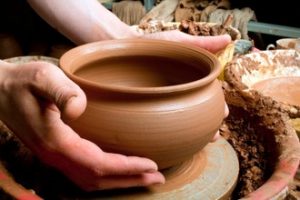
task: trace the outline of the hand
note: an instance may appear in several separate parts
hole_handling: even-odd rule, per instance
[[[167,31],[148,34],[142,35],[143,38],[156,39],[174,41],[182,42],[185,44],[189,44],[197,46],[205,49],[213,53],[215,53],[223,49],[231,42],[231,38],[229,35],[211,36],[195,36],[184,33],[178,30],[174,30],[170,31]]]
[[[160,183],[164,183],[165,180],[162,174],[157,171],[157,165],[151,160],[144,158],[127,156],[103,152],[98,146],[91,142],[79,137],[65,122],[77,118],[84,110],[86,106],[86,98],[83,92],[79,87],[66,77],[62,71],[57,67],[49,63],[41,62],[36,62],[19,65],[6,63],[0,61],[0,120],[4,121],[13,132],[45,163],[54,167],[62,172],[80,187],[87,191],[112,188],[118,188],[136,186],[145,186]]]
[[[213,53],[217,53],[219,51],[223,49],[231,42],[231,38],[229,35],[211,36],[195,36],[191,35],[181,32],[178,30],[173,30],[171,31],[167,31],[148,34],[142,35],[141,37],[152,39],[158,39],[165,40],[182,42],[186,44],[189,44],[197,46],[205,49]],[[218,130],[217,132],[213,138],[212,141],[213,142],[220,138],[220,134]],[[225,114],[224,118],[228,117],[229,111],[227,104],[225,106]]]

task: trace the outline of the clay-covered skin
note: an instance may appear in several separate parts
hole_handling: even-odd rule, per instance
[[[124,40],[93,43],[75,48],[63,55],[60,62],[61,67],[69,77],[75,81],[86,93],[88,101],[87,109],[81,117],[70,124],[81,136],[94,142],[106,151],[116,152],[128,155],[134,155],[147,157],[155,161],[161,169],[176,165],[188,159],[204,147],[211,140],[223,121],[225,102],[220,82],[216,79],[220,72],[220,65],[216,58],[207,51],[178,43],[155,40],[136,39],[138,40]]]

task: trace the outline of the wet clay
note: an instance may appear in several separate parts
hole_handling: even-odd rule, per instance
[[[187,160],[209,143],[221,125],[224,117],[225,100],[220,83],[217,78],[221,70],[220,64],[212,54],[202,49],[179,43],[155,40],[136,39],[132,40],[104,41],[80,46],[69,51],[60,58],[60,65],[66,74],[84,90],[88,101],[86,111],[76,120],[68,124],[81,136],[96,143],[105,151],[145,157],[152,159],[158,164],[160,170],[177,165]]]
[[[276,50],[272,51],[264,51],[256,53],[251,53],[238,57],[226,66],[224,74],[225,80],[224,85],[226,102],[229,105],[231,116],[235,116],[234,122],[238,125],[229,128],[237,129],[236,133],[241,133],[243,136],[237,136],[237,141],[233,140],[233,143],[238,144],[245,138],[247,142],[255,147],[245,151],[243,142],[239,153],[241,158],[251,159],[256,158],[265,158],[266,164],[260,160],[244,165],[247,171],[241,175],[241,189],[239,193],[249,199],[282,199],[286,196],[289,184],[293,179],[299,166],[300,156],[300,146],[299,139],[294,128],[290,122],[292,118],[296,118],[300,116],[300,107],[296,105],[299,94],[293,94],[294,92],[299,93],[298,87],[299,83],[300,60],[299,54],[294,50]],[[261,139],[257,142],[251,141],[254,135]],[[279,101],[274,98],[283,98]],[[263,148],[259,147],[260,141]],[[240,125],[245,123],[245,127]],[[258,152],[258,156],[253,152]]]
[[[205,63],[200,64],[193,66],[193,63],[186,63],[178,58],[179,59],[155,56],[123,56],[119,57],[108,58],[88,64],[77,70],[74,74],[86,80],[102,84],[118,86],[141,87],[158,87],[169,86],[187,83],[198,80],[206,76],[210,73],[210,67]]]
[[[155,21],[145,22],[141,24],[137,27],[137,31],[141,32],[145,34],[159,32],[174,30],[178,30],[185,33],[192,35],[201,36],[214,36],[219,35],[226,34],[230,35],[233,41],[236,40],[241,39],[241,35],[239,31],[231,26],[228,26],[224,27],[223,24],[210,23],[204,22],[195,22],[191,20],[183,20],[180,22],[169,22],[165,23],[161,21]]]

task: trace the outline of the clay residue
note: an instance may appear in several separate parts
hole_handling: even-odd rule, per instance
[[[252,127],[250,123],[241,118],[236,120],[232,115],[226,120],[226,124],[224,124],[220,130],[221,135],[223,135],[233,147],[237,153],[239,159],[240,167],[240,172],[237,186],[233,193],[232,199],[239,199],[246,196],[250,193],[254,191],[258,188],[265,182],[269,175],[265,172],[267,172],[267,163],[266,159],[267,155],[262,140],[256,132],[256,130]]]
[[[300,55],[297,51],[293,50],[276,50],[274,51],[266,51],[255,53],[251,53],[247,55],[243,55],[234,59],[231,63],[229,63],[225,70],[225,74],[228,74],[228,77],[230,77],[230,80],[235,82],[235,85],[243,85],[243,89],[251,89],[252,85],[260,81],[276,77],[283,77],[296,76],[300,77]],[[235,77],[232,75],[235,74]]]
[[[268,170],[272,175],[272,170],[276,169],[278,162],[284,162],[297,163],[300,159],[300,146],[299,139],[293,126],[290,119],[299,118],[300,112],[300,107],[295,105],[291,105],[277,101],[271,97],[265,96],[251,87],[254,84],[260,81],[275,77],[288,76],[300,76],[300,55],[296,52],[292,50],[284,50],[280,51],[253,53],[236,58],[226,66],[224,74],[225,80],[223,85],[226,101],[229,106],[231,113],[229,117],[229,128],[231,132],[229,140],[234,140],[237,131],[243,134],[254,134],[258,136],[259,141],[263,141],[263,146],[265,150],[266,158],[266,165]],[[245,195],[249,194],[257,186],[257,182],[251,179],[247,183],[245,178],[245,182],[238,194]],[[252,177],[256,177],[257,173],[249,171]],[[268,178],[268,174],[263,174],[264,178]],[[284,177],[291,180],[294,177]],[[240,135],[238,139],[245,137]],[[250,141],[255,138],[248,138]],[[238,117],[239,113],[243,113]],[[251,168],[250,164],[247,168]],[[231,125],[238,124],[235,126]]]
[[[257,116],[261,118],[260,124],[267,128],[271,130],[276,140],[277,145],[282,148],[281,151],[282,152],[281,156],[284,158],[290,156],[290,150],[293,148],[288,148],[286,149],[282,147],[284,141],[290,141],[290,138],[295,138],[296,142],[298,140],[296,133],[290,122],[290,117],[296,115],[297,117],[300,113],[297,106],[291,106],[284,105],[274,100],[270,97],[266,97],[255,91],[245,91],[232,87],[226,82],[224,82],[223,87],[225,92],[225,96],[227,104],[235,106],[240,107],[253,115]],[[299,151],[298,141],[294,147]],[[298,153],[296,150],[297,155],[295,156],[300,158],[300,151]]]
[[[244,94],[244,96],[252,96],[252,98],[261,99],[262,94],[255,90],[252,86],[258,82],[272,78],[281,77],[300,77],[300,55],[298,51],[292,50],[276,50],[274,51],[265,51],[257,53],[252,53],[245,55],[240,56],[228,63],[224,70],[224,78],[229,85],[233,87],[237,90],[243,91],[249,94]],[[299,117],[300,111],[300,107],[296,105],[289,105],[282,102],[278,104],[274,103],[274,109],[279,109],[279,111],[284,112],[289,114],[289,117],[294,118]],[[272,101],[267,98],[263,98],[267,101]]]
[[[197,23],[193,21],[189,20],[183,20],[179,26],[178,29],[183,32],[187,33],[191,35],[202,36],[213,36],[227,34],[231,36],[232,40],[235,40],[240,39],[239,33],[236,31],[232,29],[232,27],[228,26],[224,27],[222,24],[214,24],[214,25],[207,23]]]
[[[226,101],[229,106],[230,114],[226,121],[230,135],[221,129],[221,132],[227,139],[233,145],[239,156],[241,169],[239,184],[234,194],[239,198],[245,196],[246,196],[264,184],[265,181],[269,178],[279,162],[281,161],[300,160],[300,146],[299,141],[295,132],[289,121],[290,119],[288,109],[269,97],[264,97],[255,91],[247,92],[231,86],[227,83],[225,81],[223,85],[225,94]]]
[[[174,30],[179,30],[186,33],[191,35],[204,36],[212,36],[226,34],[230,35],[233,41],[241,38],[240,32],[236,29],[232,28],[231,26],[225,27],[221,24],[208,23],[204,22],[196,22],[189,20],[182,20],[181,22],[171,23],[165,23],[161,21],[151,21],[143,23],[138,26],[139,30],[140,31],[147,34],[148,33],[152,33],[165,31]]]

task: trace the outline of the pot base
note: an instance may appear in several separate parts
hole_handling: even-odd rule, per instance
[[[189,160],[178,166],[175,166],[163,171],[166,178],[166,183],[162,185],[158,185],[147,188],[134,188],[118,190],[104,191],[97,193],[83,195],[80,197],[64,197],[64,200],[74,200],[72,199],[83,200],[122,199],[131,199],[136,200],[153,199],[157,200],[174,199],[229,199],[236,184],[239,172],[239,165],[237,156],[233,148],[225,139],[222,138],[213,143],[209,143],[202,151],[198,153]]]

